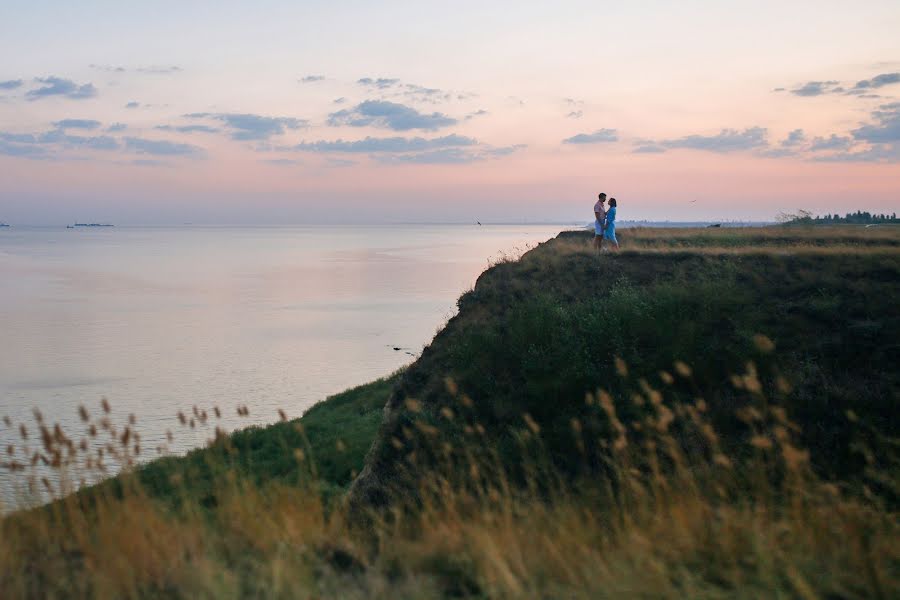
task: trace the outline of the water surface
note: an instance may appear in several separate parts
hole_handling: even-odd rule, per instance
[[[326,396],[390,373],[412,360],[454,311],[457,298],[491,262],[504,255],[514,255],[555,235],[562,226],[408,226],[328,227],[26,228],[0,228],[0,417],[7,414],[14,423],[12,429],[0,422],[0,444],[21,446],[17,427],[21,421],[33,426],[32,410],[38,408],[50,423],[58,422],[77,440],[86,430],[76,414],[80,403],[97,415],[101,398],[109,398],[114,423],[124,424],[131,413],[136,417],[146,453],[165,443],[167,429],[176,434],[170,450],[177,453],[206,442],[217,424],[227,429],[277,420],[279,408],[294,417]],[[223,419],[194,429],[180,427],[176,415],[195,406],[211,413],[213,405],[221,408]],[[13,477],[0,469],[0,486],[9,500]],[[249,407],[248,419],[236,415],[239,404]],[[33,434],[28,445],[34,450],[38,443]]]

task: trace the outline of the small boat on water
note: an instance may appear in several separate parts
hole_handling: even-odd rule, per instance
[[[89,227],[111,227],[115,226],[111,224],[91,223],[76,223],[73,225],[67,225],[67,228],[72,229],[76,228]]]
[[[0,222],[0,228],[6,227],[10,227],[10,225],[5,223]]]

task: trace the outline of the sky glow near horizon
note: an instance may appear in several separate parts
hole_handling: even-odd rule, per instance
[[[56,225],[79,220],[140,224],[539,221],[587,221],[598,190],[618,197],[622,219],[677,220],[772,219],[781,212],[897,211],[900,205],[900,5],[896,1],[614,2],[274,2],[63,2],[6,0],[0,10],[0,222]]]

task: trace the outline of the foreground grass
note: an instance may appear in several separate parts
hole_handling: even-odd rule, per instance
[[[170,456],[140,464],[130,445],[122,442],[127,437],[133,437],[135,426],[120,432],[103,425],[103,417],[86,421],[86,428],[98,432],[90,446],[92,450],[78,452],[63,459],[60,470],[70,480],[97,478],[94,449],[99,446],[106,454],[122,463],[134,463],[129,477],[115,477],[82,489],[73,496],[83,510],[91,511],[96,503],[121,498],[136,487],[149,498],[174,507],[193,505],[207,509],[219,504],[223,478],[240,478],[245,484],[258,486],[277,484],[314,489],[327,501],[340,496],[363,467],[365,456],[374,438],[382,418],[384,405],[400,373],[333,395],[308,409],[301,418],[265,426],[251,426],[228,435],[219,433],[212,444],[190,451],[186,456]],[[31,504],[41,504],[58,496],[57,489],[38,483],[47,473],[31,475]],[[57,445],[61,456],[74,446],[62,431],[56,433],[44,425],[39,431],[45,431],[51,440],[51,448],[44,447],[41,454],[53,457]],[[17,454],[27,457],[40,455],[24,446]],[[96,443],[107,433],[112,442],[105,445]],[[21,484],[26,485],[26,477],[20,476]]]
[[[582,233],[566,234],[515,261],[496,265],[459,301],[460,311],[415,364],[402,373],[330,398],[297,420],[222,436],[209,448],[157,462],[41,508],[0,521],[0,598],[189,598],[698,597],[888,598],[900,596],[900,552],[896,507],[900,492],[897,427],[900,255],[898,230],[772,228],[755,230],[623,231],[623,253],[597,256]],[[66,439],[47,427],[45,457],[66,456]]]
[[[782,410],[759,394],[755,402],[757,431],[749,456],[726,455],[709,423],[703,403],[681,404],[662,392],[639,425],[621,429],[605,480],[562,480],[546,469],[545,435],[535,423],[523,424],[519,460],[532,479],[526,488],[511,486],[484,435],[473,430],[468,446],[474,458],[464,479],[422,476],[415,506],[398,503],[391,511],[360,514],[344,503],[327,507],[314,484],[262,483],[230,471],[211,482],[218,502],[212,509],[185,502],[175,507],[152,498],[134,477],[124,477],[122,494],[101,497],[89,512],[72,496],[53,505],[50,511],[24,513],[0,523],[0,586],[4,598],[434,598],[457,597],[526,598],[686,597],[699,598],[888,598],[900,595],[898,521],[877,496],[859,496],[819,479],[808,469],[808,455],[795,445],[794,425]],[[628,404],[601,394],[586,403],[619,427],[618,413]],[[674,430],[691,430],[703,445],[685,446]],[[465,395],[459,394],[457,409],[465,412]],[[439,449],[447,439],[437,436],[430,440]],[[573,424],[572,435],[583,436],[582,426]]]

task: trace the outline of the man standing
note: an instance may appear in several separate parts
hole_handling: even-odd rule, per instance
[[[593,247],[598,250],[601,248],[601,244],[604,231],[604,223],[606,216],[605,201],[606,203],[606,193],[600,193],[598,196],[598,200],[594,206],[595,221],[594,226],[594,230]]]

